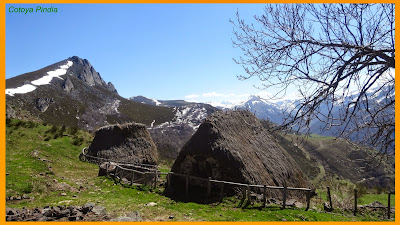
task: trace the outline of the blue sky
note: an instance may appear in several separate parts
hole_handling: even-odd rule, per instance
[[[74,55],[88,59],[106,82],[112,82],[123,97],[129,97],[140,95],[156,99],[181,99],[206,102],[237,101],[245,100],[249,94],[258,94],[262,92],[252,86],[261,83],[256,79],[240,82],[235,76],[244,73],[243,69],[231,59],[241,54],[240,50],[232,47],[233,26],[228,19],[235,19],[235,14],[238,9],[242,18],[250,20],[252,16],[263,12],[263,4],[100,4],[96,5],[84,4],[54,4],[41,6],[52,6],[58,9],[58,13],[9,13],[9,7],[34,7],[38,5],[7,4],[6,9],[6,78],[36,70]]]

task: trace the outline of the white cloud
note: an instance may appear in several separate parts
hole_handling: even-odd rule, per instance
[[[235,105],[241,104],[249,99],[251,95],[254,95],[272,102],[282,101],[288,99],[297,99],[300,97],[295,93],[290,93],[283,97],[281,96],[273,98],[274,96],[272,93],[265,91],[254,93],[243,93],[239,94],[233,93],[222,93],[214,91],[200,94],[193,94],[187,95],[183,98],[188,101],[193,101],[211,104],[214,106],[225,107],[229,108]]]
[[[184,97],[186,99],[195,99],[200,97],[200,95],[195,94],[191,94]]]
[[[207,103],[212,105],[215,106],[227,107],[233,105],[238,104],[248,99],[250,95],[251,94],[245,94],[225,93],[221,93],[213,91],[214,92],[210,92],[199,94],[194,94],[186,95],[184,98],[185,100],[192,101],[194,100],[198,102]]]

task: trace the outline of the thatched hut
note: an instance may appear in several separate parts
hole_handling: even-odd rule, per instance
[[[290,187],[312,187],[308,179],[288,153],[279,145],[269,132],[263,127],[258,119],[251,113],[247,111],[220,111],[213,114],[204,121],[196,132],[184,146],[178,156],[172,168],[172,172],[205,178],[211,177],[213,179],[240,183],[255,184],[275,186],[282,186],[285,184]],[[267,190],[270,197],[280,196],[282,192],[274,190]],[[303,197],[305,193],[297,193],[293,192],[288,195]],[[183,185],[178,182],[170,189],[177,189]],[[200,187],[202,182],[197,182]],[[180,181],[176,177],[175,181]]]
[[[87,155],[108,159],[113,162],[123,162],[133,164],[157,164],[158,160],[158,154],[156,146],[144,124],[134,123],[128,123],[121,125],[111,125],[100,128],[96,131],[94,140],[88,148]]]

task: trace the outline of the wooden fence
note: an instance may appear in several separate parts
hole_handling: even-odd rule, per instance
[[[213,184],[219,185],[218,191],[219,189],[220,200],[224,199],[225,191],[224,186],[229,185],[238,187],[245,190],[242,196],[241,205],[247,197],[247,201],[246,204],[250,204],[252,199],[251,192],[251,188],[262,188],[262,207],[266,207],[266,189],[276,189],[282,191],[282,210],[286,207],[287,196],[288,191],[301,191],[305,192],[306,202],[306,212],[310,206],[310,201],[313,194],[310,188],[287,187],[286,185],[280,186],[272,186],[255,184],[235,183],[237,182],[224,181],[212,179],[211,177],[207,178],[197,177],[189,175],[172,172],[164,173],[159,171],[157,165],[143,164],[135,163],[137,164],[132,164],[125,162],[112,162],[108,159],[87,155],[84,148],[79,158],[82,160],[100,165],[102,163],[107,162],[106,167],[106,175],[116,178],[120,183],[124,183],[132,186],[145,185],[149,186],[152,188],[157,188],[160,182],[166,182],[167,187],[171,188],[173,180],[172,177],[175,176],[180,177],[184,179],[185,199],[189,198],[190,191],[189,188],[191,180],[194,180],[206,183],[207,190],[206,197],[210,199]],[[387,218],[390,219],[391,212],[390,201],[390,196],[396,193],[393,192],[389,192],[388,197]],[[357,205],[357,191],[355,188],[354,193],[354,203],[353,214],[356,215],[358,210]],[[327,199],[331,210],[333,210],[332,201],[329,187],[327,187]],[[162,180],[162,175],[165,175],[166,180]],[[110,167],[116,167],[111,169]]]
[[[188,199],[189,197],[189,192],[190,180],[196,180],[206,182],[207,186],[207,192],[206,197],[209,198],[211,197],[212,185],[213,183],[220,186],[219,191],[220,199],[222,200],[224,196],[224,186],[228,185],[242,188],[246,191],[242,196],[241,205],[247,197],[247,203],[245,204],[250,204],[252,199],[251,192],[251,188],[261,188],[262,190],[263,207],[267,206],[266,205],[266,189],[278,189],[282,191],[282,208],[284,209],[286,206],[286,202],[288,194],[287,195],[288,191],[304,191],[305,193],[307,205],[305,210],[307,211],[310,206],[310,200],[312,196],[312,190],[309,188],[305,188],[287,187],[286,185],[282,186],[272,186],[252,184],[239,183],[227,181],[216,180],[211,178],[212,177],[206,178],[198,177],[172,172],[167,173],[167,187],[171,188],[173,180],[171,176],[176,176],[184,178],[185,182],[185,198]]]

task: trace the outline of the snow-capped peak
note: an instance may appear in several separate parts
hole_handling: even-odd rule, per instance
[[[14,96],[14,94],[23,94],[28,93],[34,91],[37,87],[35,86],[45,85],[50,84],[51,80],[56,77],[56,78],[63,79],[59,76],[65,75],[69,67],[73,66],[73,62],[68,60],[66,64],[61,66],[57,69],[53,71],[48,71],[46,75],[36,80],[32,81],[31,80],[31,84],[25,84],[19,87],[15,88],[10,88],[5,90],[5,94],[12,96]]]

